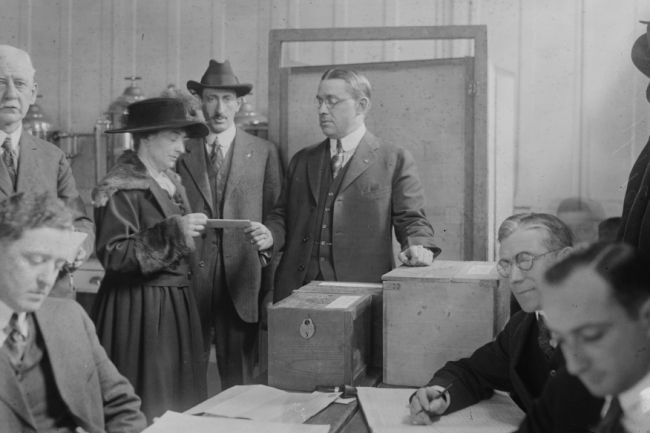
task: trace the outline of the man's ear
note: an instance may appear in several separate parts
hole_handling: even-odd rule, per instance
[[[370,100],[365,97],[361,97],[357,102],[359,108],[357,109],[358,114],[367,114],[368,111],[370,107]]]
[[[31,98],[30,105],[35,103],[37,99],[38,91],[38,83],[36,82],[34,82],[32,88],[32,94]]]

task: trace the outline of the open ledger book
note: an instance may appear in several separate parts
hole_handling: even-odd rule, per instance
[[[456,412],[441,417],[430,426],[413,425],[410,421],[408,404],[409,398],[413,393],[415,389],[391,388],[379,388],[357,387],[359,400],[369,426],[373,433],[395,433],[416,430],[445,433],[506,433],[515,430],[524,417],[523,413],[508,396],[497,393],[490,399]]]

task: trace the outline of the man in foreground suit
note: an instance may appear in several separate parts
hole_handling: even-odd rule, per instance
[[[86,210],[77,190],[70,166],[63,152],[53,144],[32,136],[23,130],[22,123],[30,105],[35,102],[37,94],[37,84],[34,80],[35,72],[29,54],[24,51],[8,45],[0,45],[0,146],[0,200],[18,192],[47,192],[62,199],[75,213],[74,225],[76,230],[88,234],[84,244],[76,258],[70,263],[63,267],[52,294],[63,297],[74,297],[74,291],[71,283],[70,272],[74,271],[92,253],[94,246],[94,225],[86,215]]]
[[[599,243],[569,257],[548,270],[541,285],[542,301],[549,327],[553,331],[565,357],[568,371],[579,378],[593,395],[607,397],[608,406],[598,431],[602,433],[646,433],[650,431],[650,273],[648,269],[648,258],[627,244],[613,244]]]
[[[178,168],[193,211],[204,213],[210,218],[262,220],[268,215],[280,192],[282,172],[278,151],[274,144],[250,134],[235,126],[234,119],[242,103],[242,97],[251,92],[252,85],[239,82],[227,60],[222,64],[212,59],[200,82],[188,81],[187,88],[201,98],[203,111],[210,133],[205,139],[196,139],[188,143],[186,154],[179,159]],[[265,313],[266,298],[270,298],[273,267],[262,268],[256,249],[248,242],[241,228],[206,229],[202,238],[197,238],[197,251],[192,282],[199,306],[207,355],[212,341],[215,345],[222,390],[231,386],[250,383],[257,371],[259,318]]]
[[[564,362],[561,352],[551,345],[548,332],[540,313],[541,301],[538,286],[545,271],[554,263],[571,251],[572,237],[570,229],[558,218],[549,214],[529,213],[513,215],[504,221],[499,229],[498,238],[500,245],[497,269],[501,277],[505,279],[522,309],[514,314],[495,340],[479,348],[467,358],[449,362],[436,372],[427,386],[419,389],[410,400],[411,420],[419,424],[430,424],[435,417],[461,409],[491,397],[495,389],[509,392],[514,401],[528,414],[536,400],[541,394],[549,378],[561,373]],[[578,380],[564,375],[565,379],[560,385],[563,390],[562,404],[542,422],[552,427],[547,429],[541,428],[539,423],[524,422],[520,431],[533,432],[551,431],[556,432],[584,432],[597,423],[602,401],[591,397]],[[443,391],[450,382],[454,384],[448,392]]]
[[[99,343],[92,323],[79,304],[71,300],[47,298],[62,265],[76,254],[80,241],[72,241],[72,215],[60,200],[46,194],[36,195],[22,192],[0,202],[0,337],[0,423],[2,431],[17,431],[32,432],[41,431],[74,432],[140,432],[145,426],[144,415],[139,411],[140,399],[135,395],[132,387],[109,360]]]
[[[440,250],[433,242],[434,230],[424,214],[424,195],[413,156],[397,144],[382,142],[366,130],[365,119],[371,104],[371,87],[367,78],[354,70],[330,69],[321,77],[316,98],[319,124],[327,140],[301,150],[292,158],[279,200],[264,224],[254,222],[247,230],[250,240],[263,252],[283,253],[277,272],[274,296],[276,302],[286,297],[295,289],[312,280],[330,280],[380,283],[382,275],[394,267],[392,238],[393,230],[400,245],[399,259],[408,266],[430,265]]]

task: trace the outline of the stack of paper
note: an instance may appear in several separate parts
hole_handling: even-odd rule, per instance
[[[315,425],[293,424],[264,422],[216,417],[195,416],[182,414],[170,411],[168,411],[149,427],[142,432],[145,433],[212,433],[217,432],[240,433],[328,433],[329,429],[329,425]]]

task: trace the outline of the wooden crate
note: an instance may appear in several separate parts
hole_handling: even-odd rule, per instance
[[[470,355],[478,347],[492,340],[505,324],[509,314],[509,294],[505,288],[500,286],[494,264],[486,262],[465,262],[436,260],[433,265],[426,267],[401,267],[383,275],[384,335],[383,381],[387,384],[405,386],[421,386],[428,382],[435,371],[443,366],[447,361]]]
[[[382,284],[375,283],[342,282],[336,281],[313,281],[295,291],[303,293],[322,293],[345,294],[351,295],[358,294],[370,294],[372,299],[371,304],[371,353],[369,365],[378,369],[380,372],[382,368],[383,352],[383,338],[382,334],[383,324],[383,304],[382,300],[383,288]]]
[[[365,376],[370,350],[370,333],[371,295],[355,295],[312,293],[295,293],[268,308],[269,341],[268,380],[269,385],[289,390],[313,391],[316,385],[326,385],[355,384]]]

